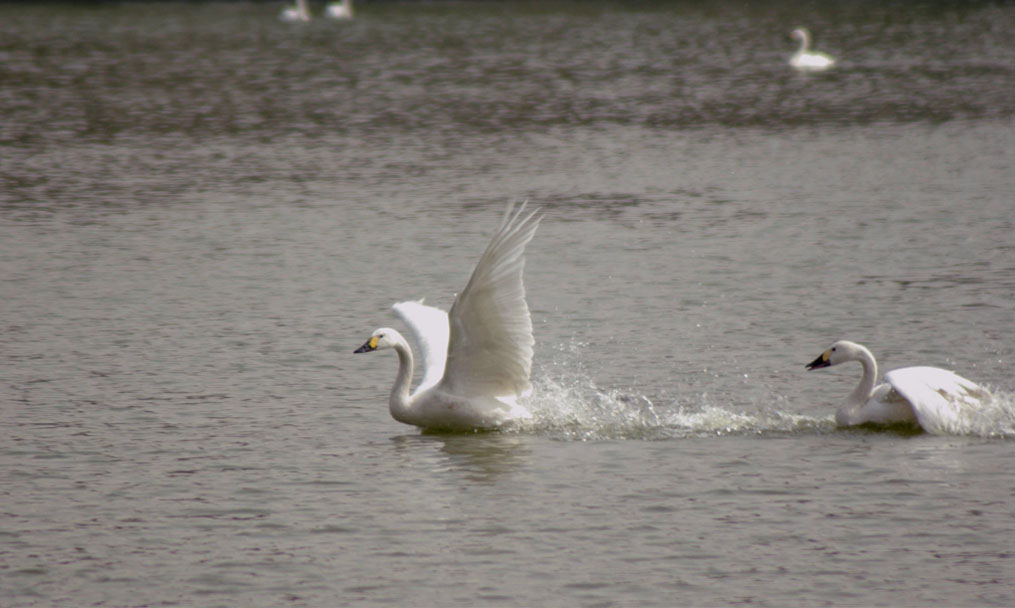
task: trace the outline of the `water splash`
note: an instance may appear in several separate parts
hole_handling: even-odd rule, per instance
[[[661,405],[655,403],[647,396],[615,389],[601,389],[580,372],[560,377],[543,377],[535,382],[533,394],[526,403],[534,418],[519,430],[550,435],[569,440],[635,439],[656,440],[686,437],[807,432],[830,432],[836,428],[832,417],[819,418],[782,412],[770,405],[755,405],[748,411],[735,411],[713,403],[709,394],[698,395],[691,404],[674,401]],[[786,400],[773,399],[776,406]]]
[[[973,408],[964,408],[960,410],[958,420],[952,427],[947,429],[949,434],[974,436],[986,438],[1002,438],[1011,439],[1015,438],[1015,392],[1008,391],[995,387],[984,386],[992,395],[980,402],[979,407]]]
[[[551,374],[542,374],[534,382],[533,393],[525,402],[534,418],[515,430],[577,441],[620,439],[661,440],[679,438],[736,435],[799,434],[819,434],[838,432],[831,410],[827,416],[817,417],[791,413],[794,407],[788,398],[778,395],[759,397],[757,402],[734,405],[720,404],[709,394],[654,401],[644,394],[616,389],[605,389],[596,385],[580,366],[564,372],[560,366]],[[978,408],[964,410],[954,428],[948,429],[949,434],[987,438],[1015,439],[1015,393],[989,388],[993,395]],[[874,432],[892,431],[883,427],[854,429]],[[920,434],[919,428],[905,434]]]

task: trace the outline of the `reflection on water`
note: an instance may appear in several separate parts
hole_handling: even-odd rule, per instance
[[[425,433],[417,435],[400,435],[392,437],[394,444],[407,455],[418,457],[421,445],[437,448],[438,452],[426,451],[432,455],[430,474],[436,475],[450,471],[471,482],[494,482],[499,478],[513,473],[529,465],[533,454],[528,439],[520,435],[489,432],[471,433]]]

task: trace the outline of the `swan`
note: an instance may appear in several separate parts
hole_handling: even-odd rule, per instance
[[[392,328],[379,328],[355,354],[394,348],[399,360],[399,370],[389,397],[389,412],[396,421],[425,428],[447,430],[495,429],[513,421],[531,418],[531,413],[517,402],[517,398],[528,392],[534,341],[531,319],[522,278],[525,247],[533,237],[543,215],[537,210],[524,214],[524,203],[516,210],[509,205],[500,226],[477,263],[465,288],[457,295],[449,313],[424,304],[422,300],[396,303],[392,308],[411,331],[422,353],[423,375],[418,388],[410,395],[409,391],[414,365],[412,350],[403,336]]]
[[[791,36],[794,39],[800,40],[801,44],[799,49],[790,59],[790,65],[794,68],[805,71],[818,71],[827,69],[831,67],[835,64],[835,59],[828,55],[822,52],[809,50],[810,40],[810,33],[804,28],[797,28],[792,31]]]
[[[987,390],[967,379],[947,370],[924,366],[900,368],[886,373],[882,384],[875,386],[877,378],[877,365],[873,354],[862,345],[841,339],[833,344],[805,368],[812,370],[852,361],[861,362],[863,374],[859,384],[842,407],[837,410],[835,419],[838,426],[850,426],[868,423],[886,424],[901,423],[916,423],[929,433],[945,434],[958,423],[961,408],[975,407],[991,396]]]
[[[288,22],[304,21],[305,22],[310,20],[309,10],[307,4],[307,0],[296,0],[296,4],[285,8],[279,16],[280,20]]]
[[[325,14],[328,17],[336,19],[351,19],[353,16],[353,7],[352,0],[343,0],[339,3],[332,3],[327,6]]]

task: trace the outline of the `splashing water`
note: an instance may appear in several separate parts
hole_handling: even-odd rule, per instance
[[[625,392],[621,390],[599,388],[582,373],[573,373],[564,377],[552,378],[543,377],[535,383],[533,394],[526,403],[533,413],[533,419],[518,430],[547,434],[565,439],[583,441],[605,439],[644,439],[653,440],[699,436],[808,432],[830,432],[836,428],[832,417],[818,418],[772,410],[770,405],[757,407],[754,412],[734,411],[711,403],[707,393],[697,397],[694,404],[686,405],[676,402],[663,406],[657,405],[645,395]],[[773,399],[777,404],[785,400]]]
[[[599,388],[580,365],[556,366],[552,374],[543,374],[534,381],[533,392],[525,401],[534,416],[531,420],[515,428],[516,432],[530,432],[579,441],[614,439],[660,440],[689,437],[837,432],[832,407],[827,416],[815,417],[789,412],[794,408],[787,398],[779,395],[769,395],[752,404],[740,406],[720,405],[707,393],[696,396],[689,401],[676,399],[664,404],[655,403],[647,395],[616,389]],[[998,389],[988,389],[993,394],[979,408],[963,410],[954,428],[948,429],[949,434],[989,438],[1015,438],[1015,393]],[[863,427],[855,430],[874,431],[894,430],[907,435],[921,434],[919,428],[901,429]]]
[[[987,438],[1015,438],[1015,392],[1006,391],[996,387],[984,387],[992,394],[981,402],[980,407],[974,408],[965,408],[960,410],[958,422],[951,428],[947,429],[950,434],[976,436]]]

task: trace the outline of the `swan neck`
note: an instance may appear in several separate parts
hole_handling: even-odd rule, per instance
[[[411,405],[409,391],[414,365],[413,357],[410,346],[399,336],[399,340],[394,347],[399,359],[399,366],[398,373],[390,394],[389,403],[389,409],[393,418],[403,422],[408,415]]]
[[[810,43],[809,35],[806,31],[802,31],[800,36],[801,40],[799,52],[804,53],[808,51]]]
[[[864,405],[870,397],[874,388],[877,378],[878,369],[874,356],[865,348],[861,347],[857,355],[857,360],[861,363],[863,370],[863,374],[859,383],[849,399],[851,403],[857,405]]]

